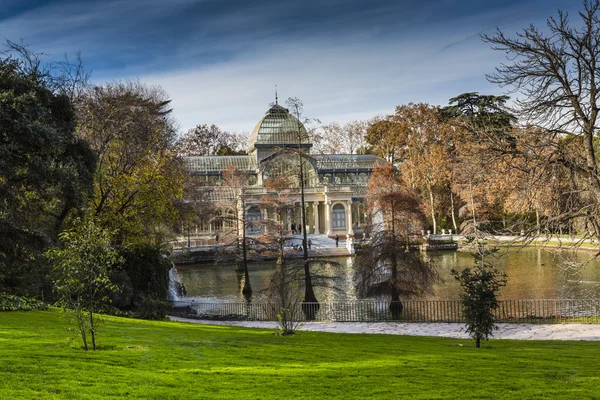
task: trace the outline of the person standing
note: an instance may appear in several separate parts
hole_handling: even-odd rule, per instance
[[[308,249],[311,250],[312,244],[312,240],[310,239],[308,239]]]
[[[336,247],[339,247],[339,235],[336,235],[335,239]]]

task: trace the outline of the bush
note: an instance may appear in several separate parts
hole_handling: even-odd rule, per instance
[[[25,297],[21,297],[12,295],[5,293],[0,293],[0,311],[23,311],[42,310],[46,310],[50,307],[45,303],[36,299]]]
[[[499,306],[497,295],[500,288],[506,285],[506,275],[502,273],[490,266],[478,265],[473,270],[466,268],[459,272],[453,268],[451,272],[457,281],[458,280],[463,290],[461,298],[463,313],[467,322],[467,332],[476,342],[476,347],[479,348],[481,339],[488,340],[493,333],[493,330],[496,329],[494,312]]]
[[[124,264],[117,270],[113,270],[110,280],[120,288],[111,298],[113,308],[105,308],[105,312],[116,315],[125,315],[145,319],[164,319],[170,303],[168,302],[169,272],[172,266],[170,261],[159,247],[147,244],[142,244],[128,249],[122,253]]]
[[[152,320],[158,320],[165,319],[167,311],[171,305],[169,301],[158,299],[151,297],[149,297],[135,310],[134,315],[137,318]]]

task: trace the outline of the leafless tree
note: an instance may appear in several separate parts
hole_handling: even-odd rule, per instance
[[[4,45],[5,49],[3,53],[8,57],[17,57],[21,62],[19,65],[25,74],[34,77],[44,82],[52,90],[60,94],[65,95],[73,101],[82,94],[86,87],[89,86],[89,79],[91,75],[91,71],[85,69],[81,53],[76,53],[74,60],[65,55],[63,60],[59,61],[46,60],[47,56],[45,53],[39,53],[32,51],[24,42],[18,43],[7,39]]]
[[[510,145],[491,135],[484,138],[490,150],[523,159],[519,166],[537,180],[538,186],[547,184],[549,177],[565,177],[568,184],[561,188],[556,198],[557,207],[545,220],[551,227],[563,226],[581,220],[586,234],[595,238],[600,238],[600,173],[598,165],[598,153],[595,136],[598,129],[598,114],[600,110],[600,0],[584,1],[582,12],[578,13],[578,23],[576,27],[567,13],[562,11],[547,20],[547,30],[543,30],[532,25],[511,37],[499,30],[493,35],[484,35],[482,39],[496,49],[506,53],[509,61],[499,66],[494,74],[487,77],[491,81],[519,93],[515,109],[522,121],[541,127],[543,134],[532,140],[530,135],[521,135],[521,140]]]
[[[322,127],[322,136],[323,142],[321,146],[324,152],[330,154],[356,154],[366,146],[367,122],[355,120],[349,122],[342,126],[335,122],[328,124]]]
[[[199,124],[182,135],[177,142],[176,148],[179,156],[202,156],[225,155],[232,155],[245,154],[245,148],[248,134],[223,131],[216,125]]]

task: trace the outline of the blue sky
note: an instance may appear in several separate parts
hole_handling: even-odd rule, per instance
[[[510,34],[532,23],[542,26],[559,8],[572,11],[582,6],[577,0],[423,0],[419,1],[391,0],[348,1],[336,0],[275,1],[209,0],[0,0],[0,31],[6,39],[23,42],[55,59],[80,50],[94,82],[131,79],[162,86],[171,97],[175,116],[182,131],[200,123],[214,123],[227,130],[250,131],[273,100],[274,86],[278,86],[280,99],[294,96],[304,100],[306,116],[322,119],[323,123],[369,118],[379,114],[391,113],[396,105],[412,101],[446,105],[448,98],[464,92],[501,93],[502,89],[488,83],[484,76],[505,59],[503,54],[493,51],[478,38],[481,33],[493,31],[497,26]]]

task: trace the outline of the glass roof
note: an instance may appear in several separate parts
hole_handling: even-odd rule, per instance
[[[362,170],[371,170],[377,166],[385,164],[385,160],[373,155],[353,155],[349,154],[317,155],[310,155],[319,172],[327,171]],[[238,170],[245,171],[256,171],[257,168],[255,160],[252,156],[245,155],[241,156],[200,156],[184,157],[187,168],[192,171],[200,173],[205,172],[220,172],[231,166]]]
[[[201,172],[222,171],[231,166],[238,170],[255,171],[256,166],[253,158],[246,155],[240,156],[193,156],[184,158],[187,168],[194,172]]]
[[[371,170],[377,166],[385,164],[385,160],[374,155],[335,154],[331,155],[325,154],[327,155],[311,155],[316,162],[318,171],[327,170],[358,170],[367,169]]]
[[[278,105],[273,105],[265,114],[265,115],[258,123],[252,132],[250,136],[248,144],[250,149],[254,148],[256,144],[278,145],[281,144],[309,144],[309,139],[308,134],[304,126],[299,120],[289,113],[287,109]]]

